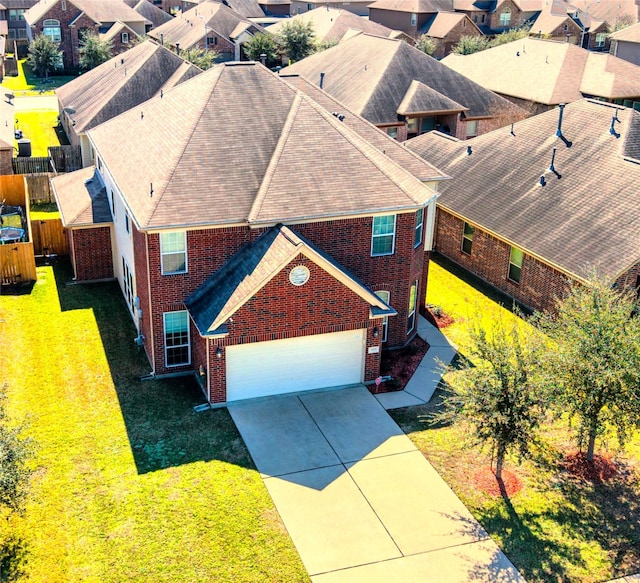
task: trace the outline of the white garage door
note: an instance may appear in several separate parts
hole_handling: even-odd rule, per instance
[[[227,401],[232,401],[262,396],[359,383],[363,381],[364,359],[364,330],[350,331],[233,346],[228,347],[226,355],[227,371]]]

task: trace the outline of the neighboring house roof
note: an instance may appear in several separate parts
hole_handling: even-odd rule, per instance
[[[4,86],[0,85],[0,119],[4,120],[5,124],[0,124],[0,149],[10,149],[13,151],[14,147],[15,109],[13,103],[13,92]]]
[[[240,34],[246,30],[252,29],[263,33],[263,28],[238,14],[226,6],[218,2],[207,1],[178,15],[168,22],[149,32],[149,36],[159,40],[164,38],[164,43],[173,46],[180,45],[181,49],[187,49],[201,42],[207,34],[214,34],[231,42]]]
[[[78,77],[56,90],[61,112],[67,107],[76,133],[81,133],[143,102],[155,95],[166,84],[167,88],[176,84],[175,74],[179,72],[179,79],[184,80],[199,74],[201,70],[185,61],[170,50],[148,40],[117,56]]]
[[[130,7],[150,22],[152,28],[156,28],[166,22],[170,21],[173,17],[168,13],[152,3],[148,0],[125,0]]]
[[[610,39],[618,41],[621,41],[633,43],[640,43],[640,22],[620,30],[615,32],[610,35]]]
[[[468,109],[418,81],[413,80],[397,110],[400,115],[405,115],[409,116],[413,115],[449,112],[459,112],[468,111]]]
[[[622,19],[631,19],[632,22],[637,22],[640,16],[640,4],[635,0],[602,0],[598,1],[590,0],[569,0],[572,6],[584,13],[588,13],[590,17],[599,21],[603,21],[613,25]]]
[[[185,300],[185,304],[201,335],[213,335],[225,333],[228,319],[281,271],[288,264],[298,256],[303,255],[328,272],[367,302],[375,309],[376,315],[395,315],[396,311],[390,307],[358,279],[311,243],[286,226],[278,225],[266,231],[255,241],[242,249],[237,253]]]
[[[265,15],[257,0],[228,0],[221,2],[242,16],[249,18],[257,18],[264,17]]]
[[[130,39],[134,39],[138,37],[137,33],[130,27],[126,24],[118,21],[113,24],[107,31],[99,35],[101,39],[106,41],[113,40],[116,36],[125,32],[128,34]]]
[[[98,172],[92,166],[74,172],[59,175],[51,180],[63,223],[67,227],[84,227],[112,223],[112,217],[105,187]],[[59,192],[63,192],[64,196],[57,197]]]
[[[436,132],[423,135],[407,142],[407,146],[440,166],[454,177],[450,183],[442,184],[439,206],[572,276],[585,277],[590,268],[597,268],[604,276],[615,278],[640,260],[640,209],[637,204],[640,185],[640,159],[628,160],[640,154],[640,112],[592,100],[580,100],[565,106],[562,124],[562,138],[556,136],[560,110],[555,109],[516,123],[511,134],[509,126],[474,138],[471,155],[466,154],[468,144]],[[557,151],[553,163],[556,174],[550,170],[554,147]],[[615,115],[619,121],[614,123],[615,136],[609,131]],[[545,176],[546,186],[540,186],[540,176]],[[565,141],[573,143],[569,149]]]
[[[449,55],[443,59],[442,63],[497,93],[538,103],[552,105],[574,101],[586,96],[595,96],[610,99],[632,98],[640,95],[640,67],[608,54],[590,52],[570,43],[531,38],[526,38],[468,55]]]
[[[97,23],[112,23],[117,21],[121,21],[127,23],[148,23],[147,19],[135,11],[122,0],[67,0],[68,11],[71,5]],[[40,21],[52,7],[56,5],[60,0],[39,0],[41,1],[25,12],[24,17],[29,24],[34,24]]]
[[[369,5],[369,8],[401,12],[422,13],[433,13],[441,11],[453,11],[453,0],[379,0]]]
[[[143,230],[177,227],[234,224],[262,224],[359,215],[364,213],[408,210],[423,206],[435,197],[434,191],[309,97],[299,92],[260,64],[246,62],[220,64],[165,93],[163,98],[156,97],[89,131],[88,135],[97,153],[122,192],[134,221]],[[387,140],[387,149],[402,147],[398,142]],[[431,180],[442,178],[443,174],[435,170]],[[240,128],[252,128],[248,137]]]
[[[439,12],[432,17],[423,27],[419,32],[434,38],[444,39],[461,21],[466,20],[468,26],[475,28],[479,32],[481,32],[479,28],[473,23],[465,13],[443,12]]]
[[[349,30],[357,30],[385,37],[390,37],[398,32],[346,10],[333,8],[318,8],[295,16],[290,19],[282,19],[267,28],[267,32],[277,34],[288,22],[297,21],[304,23],[312,23],[316,39],[323,42],[332,41],[340,41]]]
[[[565,24],[574,23],[579,28],[581,27],[565,12],[553,13],[548,9],[540,12],[531,25],[531,33],[533,34],[550,35]]]
[[[286,68],[281,72],[299,74],[318,84],[321,73],[325,72],[324,89],[357,113],[377,125],[398,123],[398,108],[410,87],[413,80],[417,80],[446,97],[468,108],[466,115],[472,118],[491,117],[500,107],[513,107],[500,97],[404,42],[365,34],[360,34],[324,51],[312,55]]]

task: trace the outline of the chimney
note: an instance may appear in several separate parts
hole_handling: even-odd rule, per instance
[[[261,53],[260,56],[260,60],[263,66],[266,66],[266,60],[267,56],[266,53]]]
[[[320,79],[319,88],[322,89],[323,89],[324,80],[325,74],[326,73],[322,72],[320,74]]]

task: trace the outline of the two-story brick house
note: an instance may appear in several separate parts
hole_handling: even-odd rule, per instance
[[[128,48],[131,34],[143,37],[151,23],[143,16],[131,8],[121,0],[104,0],[97,2],[90,0],[41,0],[23,15],[27,24],[27,36],[30,41],[42,33],[58,44],[62,55],[61,67],[67,70],[77,70],[80,66],[80,52],[84,34],[108,35],[109,30],[115,26],[121,29],[122,25],[126,26],[115,41],[115,53]]]
[[[217,66],[87,132],[95,153],[96,167],[57,177],[52,181],[70,243],[76,279],[118,279],[155,375],[197,373],[209,402],[216,403],[269,394],[372,381],[379,375],[381,346],[397,347],[406,344],[416,332],[417,312],[425,296],[428,252],[431,242],[437,183],[446,176],[302,79],[292,78],[290,83],[256,63],[230,63]],[[308,85],[308,94],[297,89]]]

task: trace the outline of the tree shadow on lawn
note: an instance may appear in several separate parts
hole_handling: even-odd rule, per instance
[[[137,469],[139,474],[195,462],[217,460],[252,469],[256,468],[243,441],[226,409],[209,410],[199,413],[194,412],[193,407],[204,402],[204,397],[193,375],[161,380],[141,380],[151,369],[144,350],[135,346],[136,331],[117,282],[74,285],[65,285],[73,275],[68,259],[58,259],[53,264],[61,310],[92,309],[95,317],[119,402]]]

